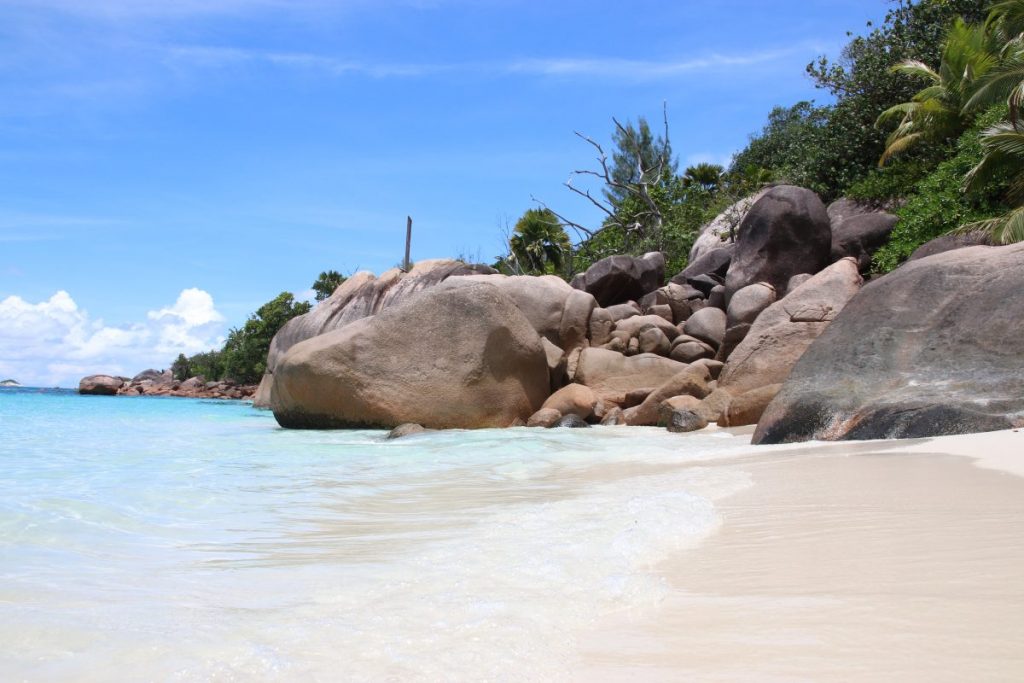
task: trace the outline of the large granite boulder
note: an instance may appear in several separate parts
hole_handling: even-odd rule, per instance
[[[743,339],[730,354],[718,380],[718,386],[737,396],[753,389],[783,382],[799,359],[811,344],[830,324],[849,301],[858,292],[863,281],[853,258],[844,258],[820,272],[787,296],[768,307],[756,319]]]
[[[912,261],[948,251],[973,246],[993,246],[991,237],[987,232],[981,231],[942,235],[927,242],[918,247],[907,260]]]
[[[350,277],[327,299],[320,303],[309,312],[291,319],[280,329],[271,342],[267,360],[267,373],[272,374],[279,358],[296,343],[343,327],[351,323],[376,314],[387,308],[401,303],[421,291],[435,286],[451,277],[479,274],[492,274],[497,272],[486,266],[468,265],[460,261],[445,259],[419,261],[407,273],[397,268],[387,271],[378,277],[368,272],[360,272]],[[268,405],[270,380],[264,380],[257,392],[256,405]]]
[[[1024,243],[1003,247],[969,247],[915,260],[866,285],[802,357],[758,423],[754,443],[777,443],[818,439],[830,440],[917,437],[985,431],[1024,426],[1024,335],[1020,334],[1024,311]]]
[[[708,224],[702,226],[691,250],[689,262],[694,263],[710,252],[715,250],[729,247],[733,242],[739,226],[749,210],[754,204],[767,190],[762,190],[752,195],[742,199],[727,208]]]
[[[867,210],[864,212],[832,218],[831,227],[832,232],[831,253],[831,260],[835,261],[845,257],[855,258],[862,273],[868,273],[871,268],[873,254],[887,243],[898,219],[895,215],[879,210]]]
[[[574,277],[571,283],[572,287],[585,291],[594,296],[601,307],[607,307],[617,304],[638,300],[661,286],[664,280],[665,258],[661,252],[652,252],[639,257],[620,255],[604,258],[590,266],[586,271]]]
[[[614,351],[597,348],[585,348],[581,353],[574,377],[575,382],[588,386],[601,398],[613,403],[622,404],[627,394],[635,390],[644,389],[652,390],[660,386],[687,367],[686,364],[652,354],[641,354],[628,357]]]
[[[697,279],[702,276],[711,276],[724,279],[730,265],[735,247],[735,242],[725,242],[720,246],[704,253],[696,259],[689,262],[687,266],[679,273],[670,279],[672,283],[683,285],[689,284],[693,281],[700,283]]]
[[[736,248],[725,280],[727,304],[735,292],[748,285],[758,282],[766,282],[783,293],[790,278],[798,273],[816,273],[829,264],[832,237],[829,219],[825,207],[813,191],[793,186],[777,186],[770,189],[750,208],[739,227]]]
[[[538,333],[543,337],[567,353],[587,344],[591,316],[598,304],[592,295],[573,288],[560,278],[552,275],[539,276],[509,276],[493,274],[457,277],[445,281],[453,286],[461,286],[476,282],[484,282],[495,286],[513,301]]]
[[[125,383],[123,379],[116,377],[105,375],[91,375],[81,379],[79,385],[79,394],[86,395],[116,395],[121,388]]]
[[[459,285],[441,283],[373,316],[293,345],[279,360],[273,376],[271,407],[280,425],[293,428],[392,427],[411,421],[427,428],[462,428],[503,427],[530,417],[549,395],[548,363],[540,337],[514,302],[494,285],[481,282]]]

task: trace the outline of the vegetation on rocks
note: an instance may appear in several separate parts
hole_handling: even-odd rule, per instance
[[[873,261],[877,272],[889,272],[925,241],[954,230],[984,229],[997,244],[1024,239],[1024,177],[1018,172],[1024,161],[1024,134],[1019,120],[1024,94],[1024,0],[1001,0],[987,5],[973,0],[897,0],[878,26],[869,22],[865,35],[853,36],[837,60],[822,57],[807,66],[807,75],[834,100],[826,105],[805,101],[773,108],[765,125],[733,159],[728,169],[700,163],[680,173],[669,139],[667,114],[663,133],[656,135],[642,116],[635,125],[614,120],[610,151],[589,136],[579,136],[598,153],[593,168],[574,171],[566,184],[571,191],[602,210],[605,217],[599,226],[583,226],[555,211],[557,222],[577,233],[571,262],[562,273],[569,277],[612,253],[637,255],[654,250],[665,251],[670,274],[683,268],[699,228],[729,205],[772,182],[808,187],[828,203],[843,196],[902,208],[891,242]],[[581,179],[603,184],[598,193],[573,184]]]

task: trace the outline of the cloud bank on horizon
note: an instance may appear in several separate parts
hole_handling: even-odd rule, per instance
[[[61,289],[45,300],[33,304],[14,294],[0,301],[0,376],[14,379],[27,386],[49,386],[76,387],[81,376],[98,373],[129,376],[148,368],[164,369],[180,352],[187,355],[221,346],[224,340],[224,317],[216,308],[211,294],[197,288],[183,289],[174,304],[148,313],[146,320],[127,325],[109,326],[80,308],[68,292]]]

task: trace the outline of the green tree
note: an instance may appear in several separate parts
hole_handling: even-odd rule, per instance
[[[175,379],[183,381],[191,377],[191,365],[188,358],[183,353],[179,353],[178,357],[172,364],[171,368],[173,376]]]
[[[983,153],[981,161],[967,173],[965,180],[965,188],[975,193],[990,191],[994,187],[1007,187],[1006,197],[1013,209],[1000,215],[964,225],[961,231],[982,230],[988,232],[995,243],[1002,244],[1024,241],[1024,132],[1010,121],[1002,121],[983,130],[979,140]]]
[[[312,286],[315,293],[315,300],[319,302],[329,298],[333,293],[346,279],[342,274],[334,270],[322,271]]]
[[[703,162],[686,168],[683,175],[683,181],[686,186],[697,186],[707,191],[714,192],[722,182],[725,169],[720,165]]]
[[[266,360],[272,338],[289,320],[296,316],[309,312],[311,304],[307,302],[296,302],[290,292],[283,292],[259,308],[246,322],[243,327],[230,330],[223,351],[224,375],[238,382],[253,383],[259,382],[266,368]]]
[[[515,225],[512,235],[509,240],[510,254],[521,272],[531,274],[558,273],[563,270],[571,255],[571,245],[570,240],[557,216],[548,208],[528,209]]]
[[[952,155],[938,164],[933,171],[911,188],[905,204],[896,210],[898,220],[888,243],[875,254],[873,267],[876,272],[888,272],[900,264],[921,244],[955,230],[968,223],[974,223],[995,217],[1005,212],[1005,207],[1000,199],[1001,188],[989,182],[972,194],[964,194],[962,186],[966,175],[982,161],[984,153],[978,134],[1005,117],[1006,107],[997,107],[978,118],[958,139]]]
[[[958,18],[953,24],[946,37],[939,66],[936,70],[917,59],[904,60],[890,69],[895,73],[900,73],[927,82],[927,86],[907,101],[888,108],[878,117],[877,126],[898,118],[899,123],[886,140],[886,147],[878,163],[883,166],[889,158],[923,141],[944,143],[960,135],[970,122],[970,115],[964,111],[977,80],[985,75],[996,62],[996,42],[991,32],[982,25],[971,25]]]
[[[975,90],[964,108],[969,111],[985,108],[1005,98],[1009,107],[1010,120],[1016,125],[1020,117],[1020,111],[1024,103],[1024,0],[1005,0],[994,4],[991,9],[986,26],[1001,46],[998,63],[977,79]]]
[[[667,171],[669,175],[674,175],[678,164],[673,157],[666,124],[664,133],[655,137],[646,118],[641,116],[635,127],[628,121],[622,126],[616,120],[616,127],[611,137],[614,147],[610,172],[612,183],[607,184],[603,191],[607,200],[614,205],[619,205],[630,193],[627,187],[643,184],[659,182],[661,175]]]
[[[779,125],[771,126],[751,142],[761,148],[751,155],[740,154],[732,170],[754,163],[769,170],[775,179],[808,187],[816,191],[828,202],[872,172],[884,150],[888,131],[874,127],[879,114],[893,105],[910,100],[920,89],[920,83],[889,69],[893,64],[906,59],[917,59],[933,68],[938,68],[944,35],[955,18],[961,17],[969,23],[984,20],[985,12],[979,0],[898,0],[880,25],[868,24],[869,33],[851,38],[837,61],[823,57],[806,67],[817,86],[829,92],[836,100],[834,105],[817,107],[810,103],[800,103],[788,117],[793,127],[783,131]],[[946,156],[948,150],[924,146],[907,155],[906,161],[914,163],[913,169],[929,169]],[[774,157],[782,163],[763,163]],[[771,123],[784,124],[777,115]],[[795,146],[804,150],[794,154]]]

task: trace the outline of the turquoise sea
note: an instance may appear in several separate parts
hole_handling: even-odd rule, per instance
[[[573,671],[577,647],[596,626],[656,609],[667,590],[657,564],[712,533],[719,522],[713,500],[750,484],[744,474],[714,464],[743,450],[749,440],[722,433],[674,435],[658,429],[508,430],[454,431],[387,441],[376,431],[289,431],[278,428],[271,414],[242,403],[160,398],[82,397],[68,390],[0,389],[0,669],[0,680],[561,680]]]

